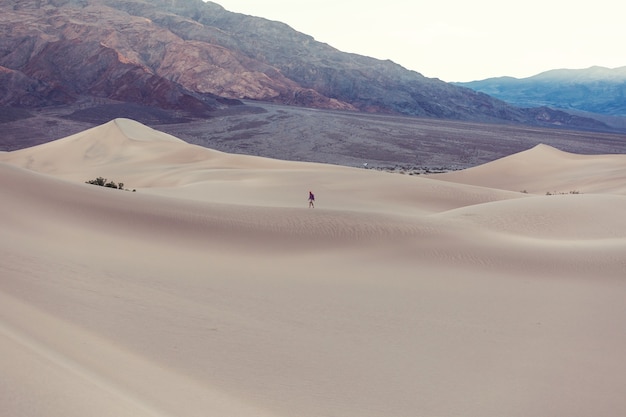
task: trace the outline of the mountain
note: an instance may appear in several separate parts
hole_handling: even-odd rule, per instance
[[[150,47],[140,42],[131,41],[132,37],[148,39],[155,32],[154,28],[144,31],[141,23],[118,10],[106,6],[100,2],[66,1],[2,1],[0,51],[0,105],[33,108],[45,106],[73,103],[84,97],[89,97],[141,104],[166,109],[183,110],[194,115],[201,115],[220,106],[221,98],[208,92],[193,90],[154,71],[135,56],[142,47],[149,53]],[[126,45],[130,43],[135,44],[130,49]]]
[[[510,77],[491,78],[483,80],[454,84],[467,87],[500,99],[517,106],[529,107],[548,106],[561,109],[582,111],[601,114],[607,116],[626,116],[626,66],[613,69],[596,66],[585,69],[562,69],[547,71],[531,77],[519,79]]]
[[[541,114],[518,108],[479,92],[425,77],[391,62],[343,52],[296,31],[282,23],[230,12],[215,3],[196,0],[0,0],[0,106],[26,108],[79,103],[82,117],[89,108],[97,108],[89,117],[99,113],[120,117],[108,107],[100,113],[100,107],[123,103],[175,111],[176,117],[206,115],[213,111],[241,103],[239,98],[310,107],[487,122],[511,122],[549,126],[554,124],[600,130],[607,126],[596,121],[546,109]]]

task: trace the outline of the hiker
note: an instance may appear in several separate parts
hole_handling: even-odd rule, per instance
[[[308,198],[309,204],[309,208],[314,208],[314,204],[315,198],[314,194],[310,191],[309,192],[309,200]]]

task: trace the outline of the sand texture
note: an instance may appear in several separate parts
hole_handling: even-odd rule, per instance
[[[124,118],[53,142],[0,155],[0,415],[16,417],[153,416],[406,417],[577,417],[626,415],[626,304],[626,155],[574,155],[543,145],[468,170],[429,176],[409,176],[362,169],[228,154],[196,146]],[[85,184],[98,176],[124,183],[125,191]],[[308,209],[308,190],[316,193],[316,208]]]

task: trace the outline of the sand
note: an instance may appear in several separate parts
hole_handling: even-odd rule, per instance
[[[321,164],[283,161],[227,154],[195,146],[127,119],[119,119],[64,139],[0,155],[0,414],[8,416],[279,416],[434,416],[441,417],[616,416],[626,414],[626,336],[624,298],[626,291],[626,155],[574,156],[543,145],[487,164],[455,173],[418,177]],[[84,183],[99,176],[124,184],[128,192]],[[316,209],[307,208],[308,190],[316,193]]]

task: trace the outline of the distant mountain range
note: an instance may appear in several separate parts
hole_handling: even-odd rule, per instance
[[[560,126],[599,130],[608,129],[607,125],[597,120],[545,107],[526,109],[472,89],[425,77],[391,62],[343,52],[296,31],[282,23],[230,12],[215,3],[191,0],[0,0],[0,106],[5,106],[0,122],[16,117],[26,117],[25,110],[56,105],[79,104],[82,110],[107,106],[103,115],[132,117],[132,114],[115,115],[110,106],[125,103],[175,112],[176,116],[204,117],[219,109],[242,104],[239,100],[247,99],[318,108],[407,115],[484,122],[501,122],[543,126]],[[138,107],[124,107],[128,111]]]
[[[562,69],[547,71],[531,77],[519,79],[511,77],[501,77],[455,84],[459,86],[464,86],[500,99],[516,106],[529,107],[549,106],[553,108],[584,111],[609,116],[626,116],[626,66],[613,69],[596,66],[585,69]]]

